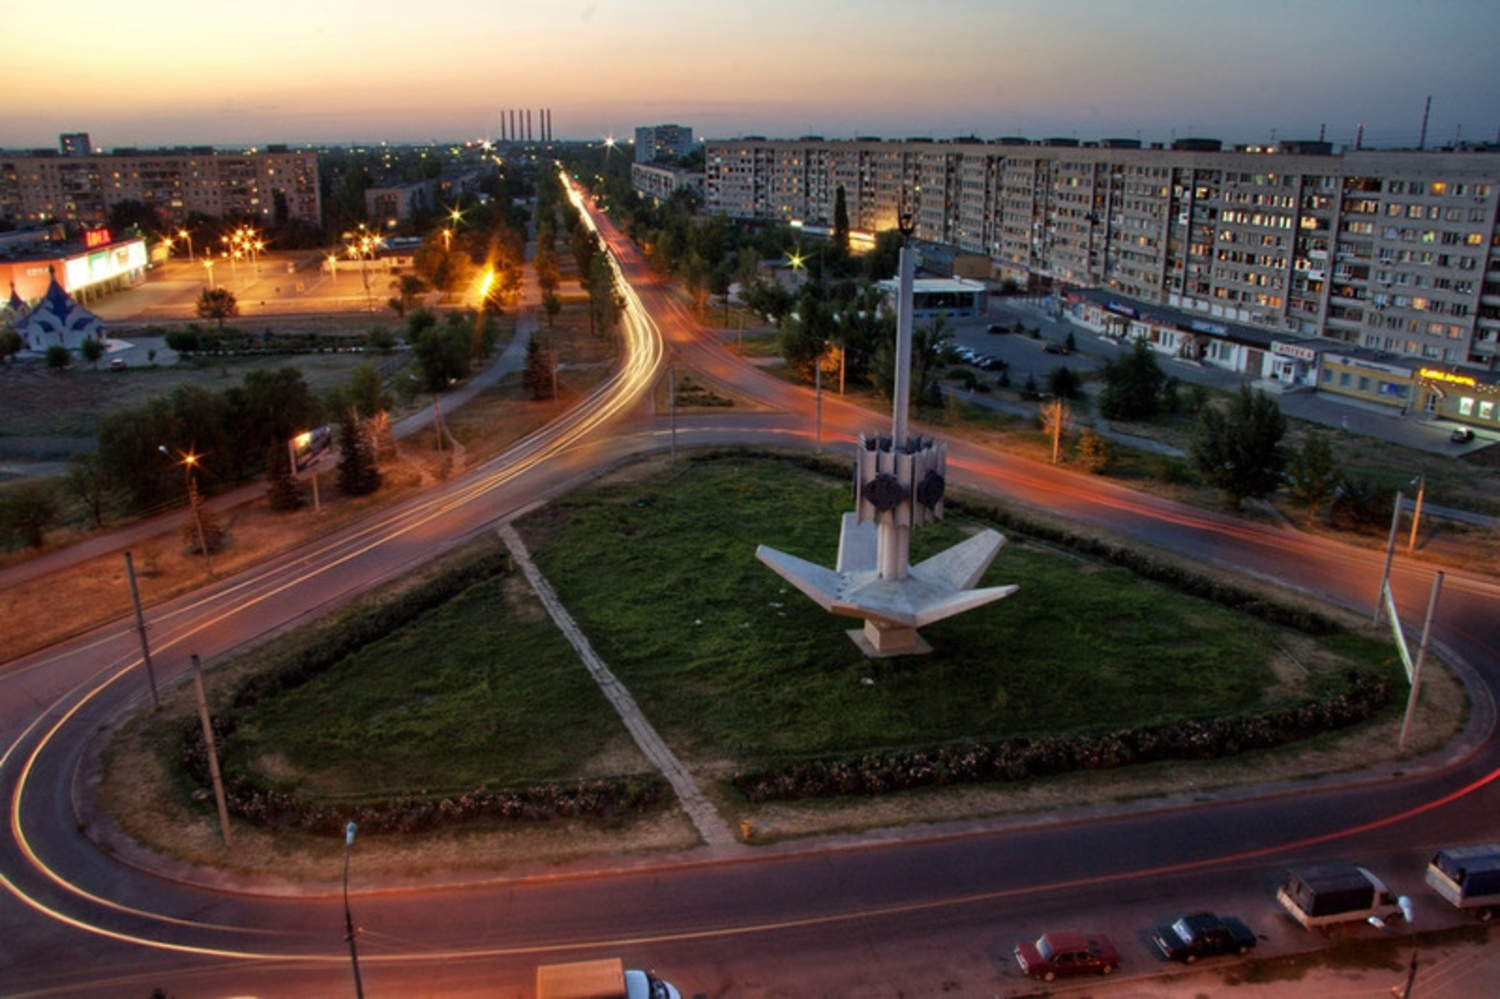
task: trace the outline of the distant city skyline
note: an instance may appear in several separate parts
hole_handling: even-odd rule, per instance
[[[56,148],[59,133],[88,132],[96,149],[182,145],[253,146],[496,139],[506,110],[551,108],[556,139],[629,141],[636,126],[672,122],[692,127],[697,137],[999,137],[1139,138],[1149,144],[1195,135],[1237,144],[1325,137],[1337,146],[1351,145],[1361,124],[1369,147],[1411,147],[1419,141],[1425,101],[1432,97],[1427,146],[1500,139],[1500,4],[1490,0],[1260,0],[1056,0],[1046,5],[1010,0],[762,0],[754,5],[675,0],[451,0],[437,9],[388,1],[216,5],[160,0],[150,10],[97,0],[79,0],[67,8],[67,25],[46,5],[24,6],[6,16],[10,50],[0,72],[7,108],[0,120],[0,148]]]

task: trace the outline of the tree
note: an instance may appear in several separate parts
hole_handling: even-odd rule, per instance
[[[470,369],[470,335],[466,330],[449,323],[425,329],[411,341],[412,352],[416,361],[422,389],[429,392],[441,392],[452,382],[468,376]]]
[[[1053,368],[1047,376],[1048,389],[1051,394],[1062,399],[1074,399],[1078,397],[1082,384],[1082,380],[1075,370],[1070,367],[1060,365]]]
[[[1391,521],[1394,508],[1394,498],[1391,492],[1382,485],[1364,476],[1346,474],[1341,476],[1331,501],[1328,522],[1337,529],[1364,532],[1379,532]]]
[[[542,303],[544,314],[546,315],[548,327],[552,326],[556,315],[561,311],[562,303],[555,291],[545,291],[542,296]]]
[[[864,258],[865,271],[867,279],[873,282],[888,279],[896,275],[899,263],[899,253],[904,241],[898,229],[890,229],[877,232],[874,247]]]
[[[25,346],[24,340],[16,330],[10,328],[0,329],[0,356],[8,364]]]
[[[80,345],[80,353],[83,358],[96,368],[99,359],[104,355],[104,345],[100,340],[93,337],[89,337],[84,339]]]
[[[682,261],[679,271],[683,284],[693,301],[696,314],[701,320],[710,290],[711,271],[706,261],[695,252],[690,251]]]
[[[216,321],[218,329],[222,333],[225,319],[238,316],[239,310],[237,299],[229,289],[221,288],[203,289],[196,303],[196,313],[199,318]]]
[[[1198,427],[1190,448],[1190,456],[1195,467],[1209,484],[1220,490],[1231,509],[1237,509],[1244,499],[1268,496],[1279,487],[1286,462],[1281,442],[1286,430],[1286,421],[1275,401],[1266,393],[1244,386],[1223,406],[1207,406],[1200,412]]]
[[[105,474],[102,462],[97,452],[72,454],[64,481],[66,491],[84,507],[94,528],[103,528],[105,511],[109,500],[110,486],[108,478]]]
[[[375,326],[367,331],[365,345],[367,350],[386,355],[393,353],[396,345],[396,339],[393,332],[382,326]]]
[[[55,344],[47,347],[44,355],[46,366],[50,371],[59,372],[66,368],[71,362],[71,352],[65,347],[59,344]]]
[[[560,274],[558,266],[556,252],[549,243],[541,243],[541,234],[538,234],[539,244],[534,257],[534,264],[538,285],[544,294],[555,293],[560,284]]]
[[[1092,474],[1100,474],[1107,468],[1112,458],[1111,448],[1107,439],[1094,430],[1085,430],[1081,433],[1078,443],[1078,463],[1085,470]]]
[[[1309,522],[1315,519],[1320,508],[1332,498],[1338,485],[1338,477],[1331,445],[1326,435],[1310,431],[1303,439],[1299,448],[1289,454],[1287,462],[1287,489],[1292,501],[1306,510]]]
[[[283,512],[293,511],[301,507],[301,496],[292,470],[291,457],[286,446],[275,444],[271,444],[267,453],[268,503],[272,511]]]
[[[59,517],[60,505],[55,481],[34,479],[11,484],[0,491],[0,531],[12,544],[18,541],[28,547],[38,549],[44,546],[46,533]]]
[[[374,365],[367,362],[355,368],[351,373],[346,393],[347,400],[363,418],[367,419],[389,408],[389,402],[379,375]]]
[[[427,290],[426,282],[417,274],[406,274],[390,281],[390,288],[395,293],[389,301],[390,307],[402,318],[420,302],[421,297]]]
[[[259,368],[247,372],[241,384],[225,390],[222,395],[220,420],[224,428],[228,447],[233,456],[225,472],[233,478],[239,478],[258,465],[268,446],[276,445],[284,449],[291,438],[323,422],[322,406],[298,368],[290,364],[274,370]]]
[[[1129,352],[1107,363],[1101,371],[1104,386],[1099,397],[1099,411],[1106,419],[1142,420],[1156,416],[1160,409],[1160,396],[1166,378],[1158,364],[1154,353],[1144,340],[1136,340]]]
[[[353,407],[345,408],[340,428],[340,444],[341,456],[337,473],[339,490],[347,496],[356,497],[370,494],[380,489],[381,477],[375,458],[373,442]]]
[[[1062,397],[1055,397],[1042,403],[1038,408],[1038,417],[1044,431],[1052,442],[1052,450],[1051,463],[1056,464],[1061,460],[1061,446],[1063,437],[1071,423],[1071,411]]]
[[[591,333],[604,336],[614,327],[623,311],[624,303],[616,288],[614,272],[605,253],[598,253],[592,257],[588,274],[587,286],[590,298],[589,311]]]
[[[846,259],[850,250],[850,224],[845,187],[838,184],[835,193],[835,199],[833,219],[832,245],[837,259]]]
[[[534,401],[555,397],[554,360],[552,350],[534,337],[528,345],[523,376],[523,384],[530,392]]]

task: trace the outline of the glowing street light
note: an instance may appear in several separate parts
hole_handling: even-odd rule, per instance
[[[212,269],[215,263],[213,257],[206,257],[202,263],[205,268],[208,280],[210,290],[215,289],[215,286]]]
[[[202,517],[201,502],[196,485],[194,472],[201,457],[190,450],[186,452],[180,452],[180,463],[184,466],[185,484],[190,510],[194,519],[199,546],[204,558],[205,566],[211,576],[213,572],[212,564]],[[158,451],[171,457],[172,453],[165,445],[158,445]]]
[[[190,232],[185,227],[178,231],[177,236],[187,241],[189,249],[190,259],[190,264],[194,262],[194,253],[193,244]]]

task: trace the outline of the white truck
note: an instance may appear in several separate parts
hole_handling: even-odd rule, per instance
[[[620,958],[598,960],[539,966],[536,975],[536,999],[682,999],[674,986],[644,971],[624,968]]]
[[[1426,869],[1425,880],[1446,901],[1463,911],[1471,911],[1482,920],[1488,921],[1500,912],[1500,843],[1440,849],[1435,855]]]
[[[1288,870],[1277,892],[1277,900],[1298,923],[1308,929],[1321,928],[1340,923],[1368,921],[1373,916],[1385,923],[1404,917],[1403,909],[1397,896],[1375,875],[1366,869],[1347,862],[1329,862]]]

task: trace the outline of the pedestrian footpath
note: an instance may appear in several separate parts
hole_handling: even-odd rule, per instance
[[[582,662],[619,715],[636,743],[651,762],[668,780],[688,816],[708,846],[727,846],[737,842],[731,829],[700,790],[692,776],[645,717],[629,692],[599,656],[532,560],[523,542],[510,523],[499,526],[498,533],[558,628],[578,653]]]

